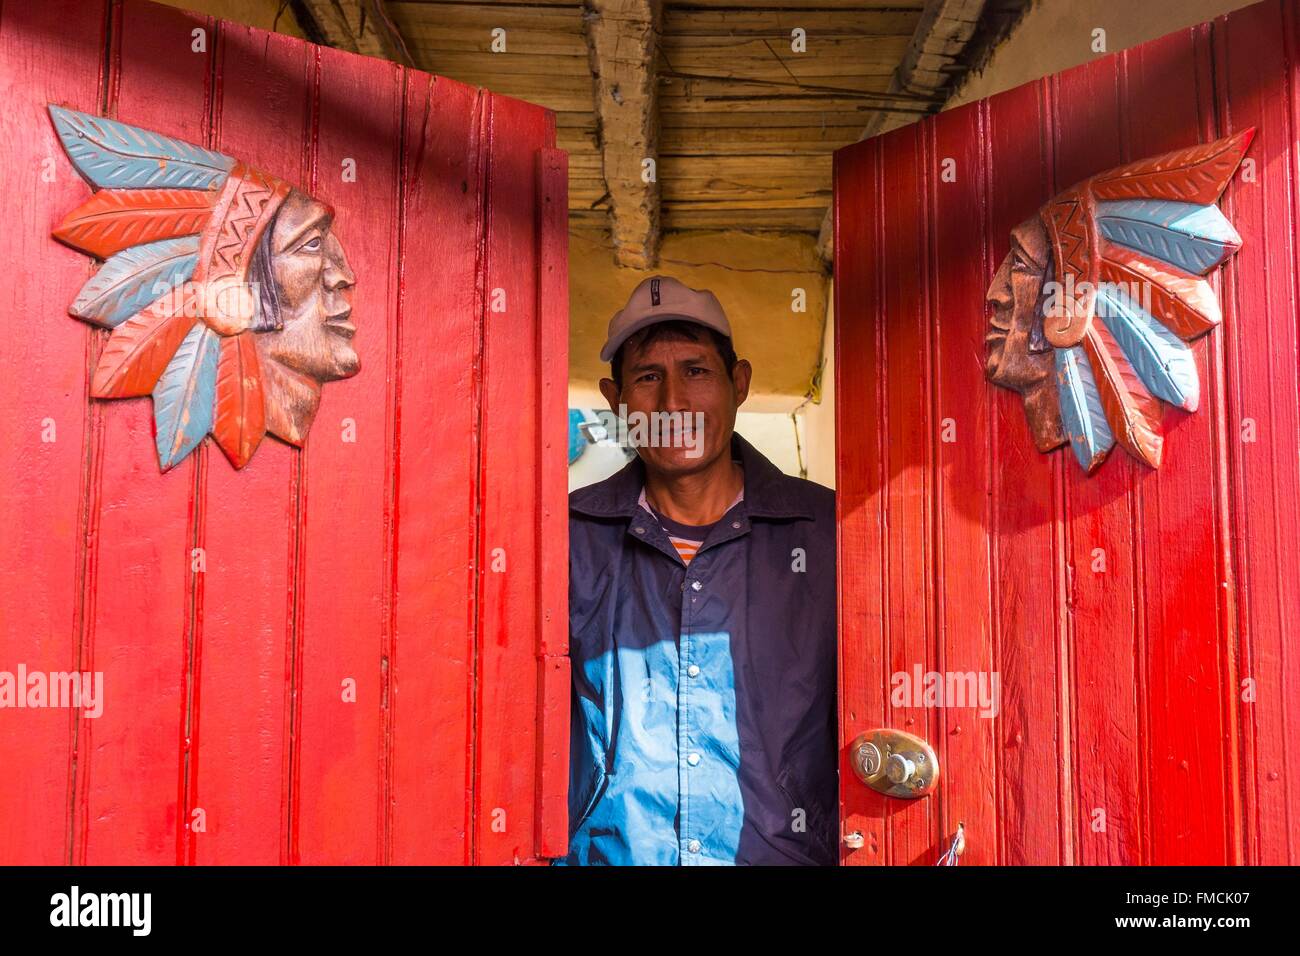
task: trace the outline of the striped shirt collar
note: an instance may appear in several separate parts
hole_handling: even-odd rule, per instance
[[[708,533],[716,522],[705,526],[693,526],[683,525],[678,522],[671,522],[672,527],[664,523],[671,520],[657,514],[648,502],[644,486],[642,486],[638,502],[639,506],[656,519],[683,561],[688,565],[699,549]],[[743,482],[740,491],[724,511],[724,515],[744,499],[744,487]],[[696,527],[696,531],[689,535],[675,533],[677,528],[683,530]]]

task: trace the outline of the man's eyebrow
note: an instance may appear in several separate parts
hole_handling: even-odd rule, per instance
[[[312,229],[317,227],[324,223],[327,225],[331,217],[329,211],[324,211],[315,215],[306,222],[297,230],[288,237],[282,245],[282,251],[291,248],[299,239],[302,236]]]

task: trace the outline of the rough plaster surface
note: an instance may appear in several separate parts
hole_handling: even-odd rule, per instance
[[[608,375],[608,366],[598,360],[609,320],[643,278],[657,274],[672,275],[693,288],[711,290],[717,295],[731,323],[738,356],[751,360],[755,371],[748,411],[789,411],[803,399],[818,358],[826,310],[828,282],[815,252],[815,237],[808,235],[766,236],[734,232],[691,232],[668,234],[663,240],[659,269],[651,271],[615,267],[608,245],[597,235],[570,233],[570,386],[575,392],[595,391],[598,380]],[[804,288],[806,312],[792,312],[792,292]]]
[[[970,76],[944,107],[962,105],[1086,62],[1104,54],[1092,50],[1094,29],[1105,30],[1105,53],[1113,53],[1211,19],[1251,4],[1253,0],[1078,0],[1037,0],[1007,39],[993,53],[981,74]]]

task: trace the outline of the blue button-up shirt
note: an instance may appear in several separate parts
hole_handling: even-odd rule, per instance
[[[836,861],[837,818],[835,493],[811,482],[785,476],[737,434],[731,452],[744,468],[744,497],[713,528],[687,566],[655,519],[637,504],[645,473],[639,457],[612,478],[570,494],[570,644],[573,684],[569,863],[728,865],[739,863],[828,864]]]

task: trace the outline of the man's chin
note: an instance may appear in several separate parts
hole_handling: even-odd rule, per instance
[[[334,355],[334,362],[330,374],[322,380],[331,381],[345,379],[355,376],[360,370],[360,359],[355,351],[348,349],[344,352],[339,352]]]
[[[713,460],[702,448],[688,447],[655,447],[638,449],[643,460],[649,468],[661,473],[672,475],[683,475],[702,470]]]

